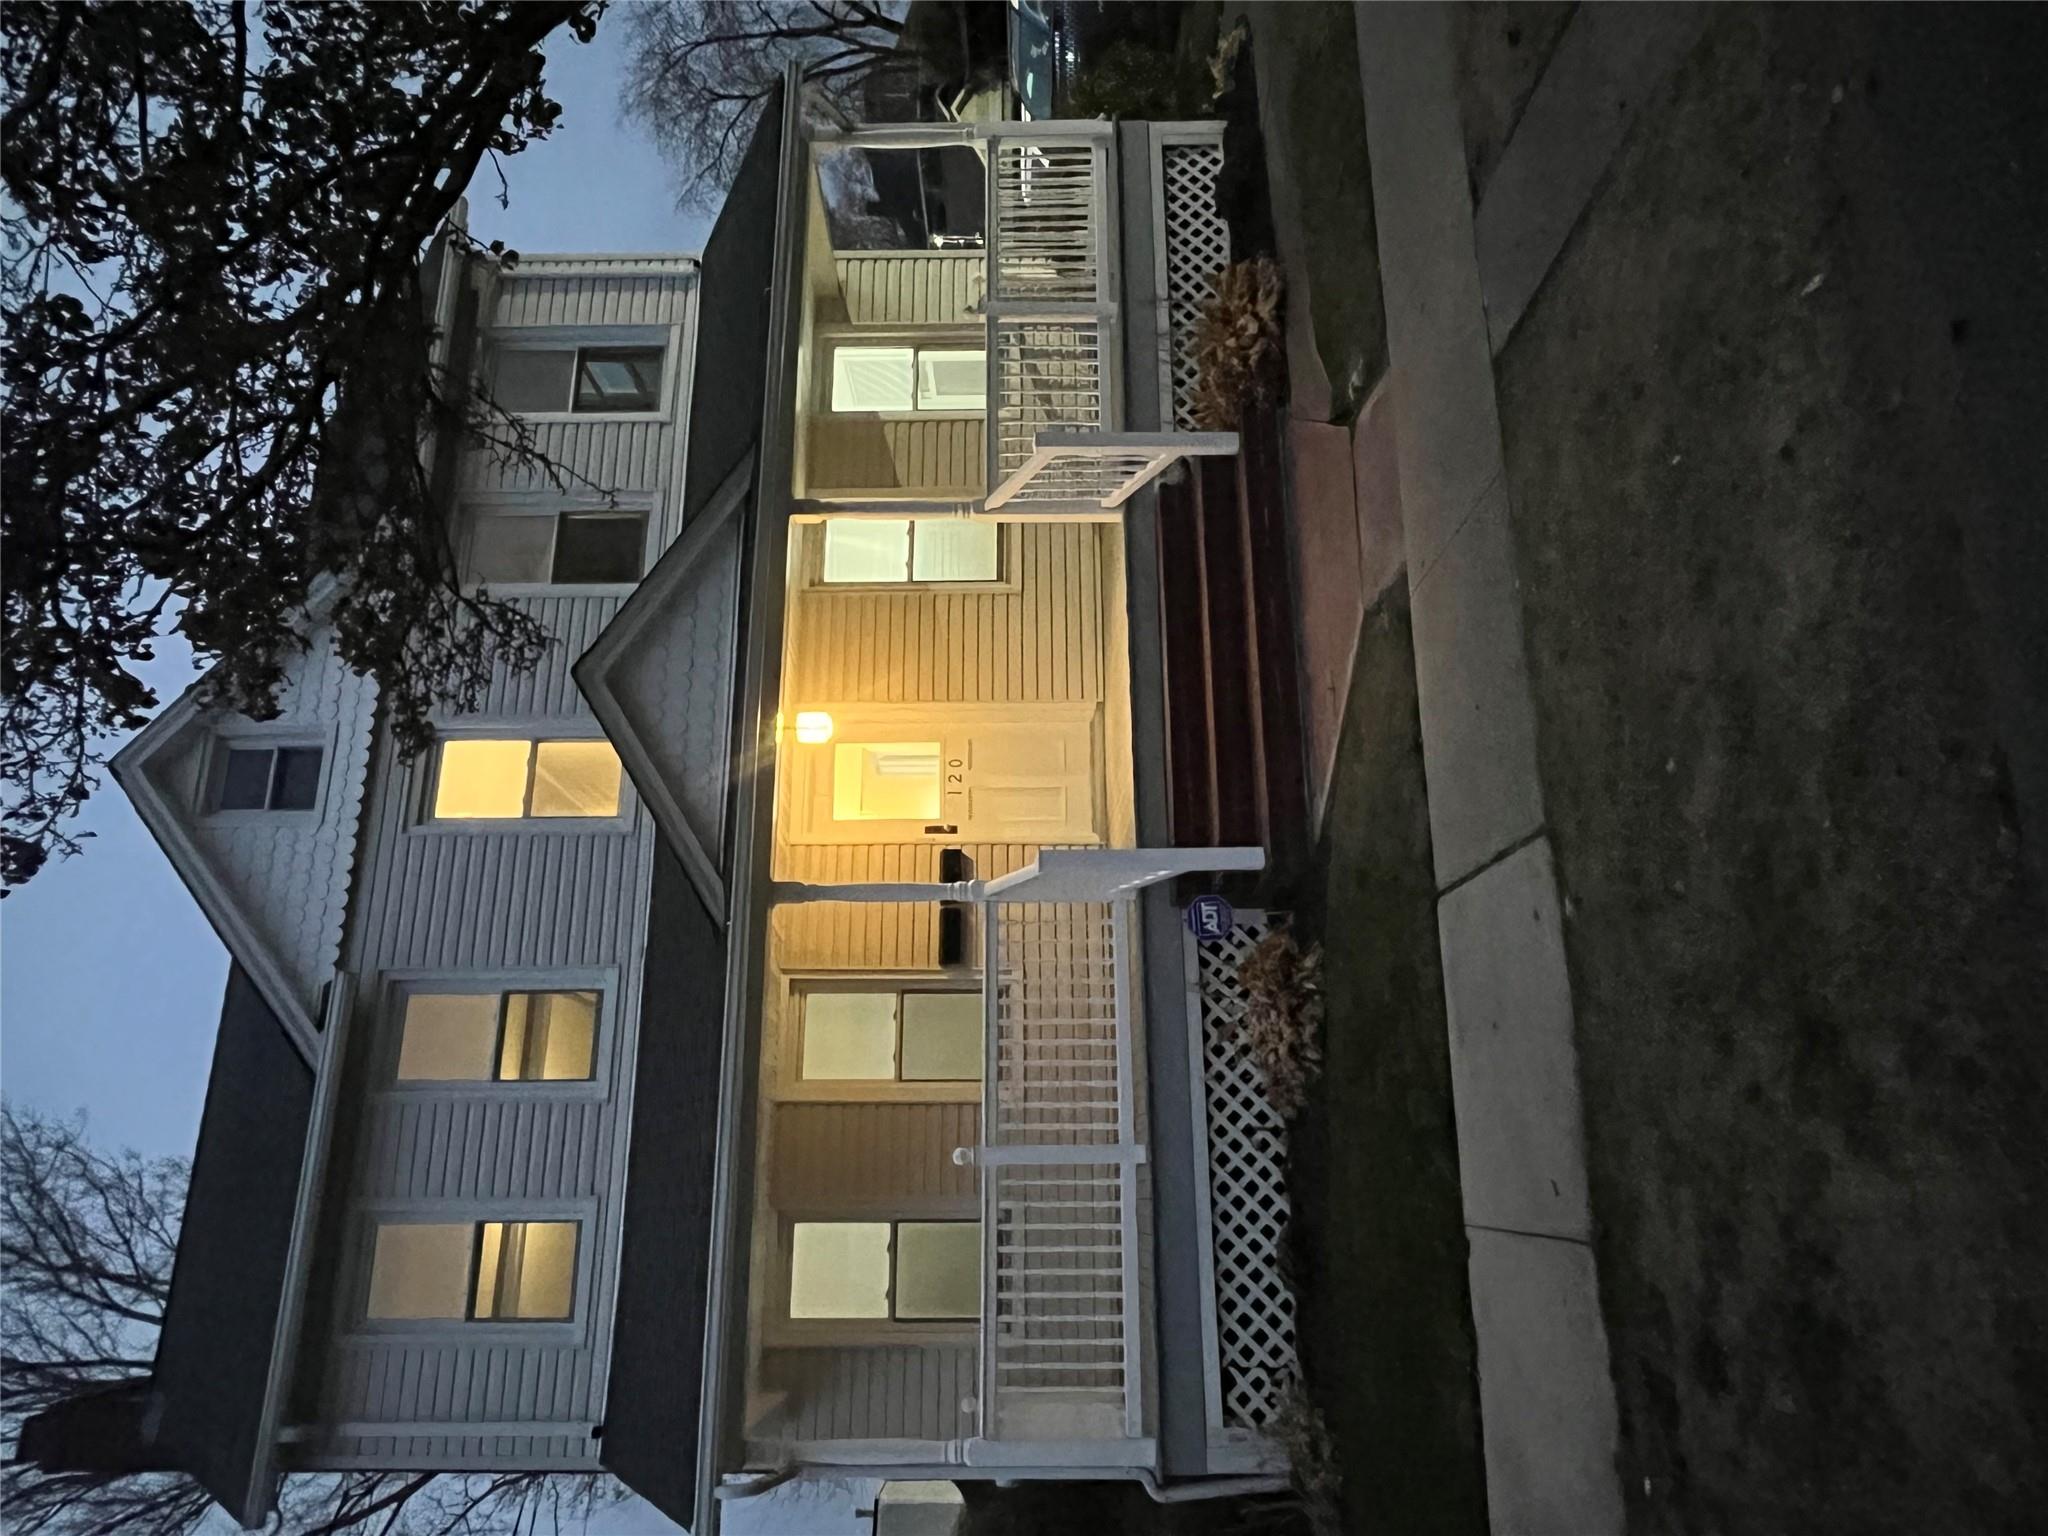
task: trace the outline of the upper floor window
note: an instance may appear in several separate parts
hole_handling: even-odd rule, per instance
[[[969,990],[851,989],[816,987],[802,994],[799,1078],[812,1081],[964,1082],[982,1079],[984,1060],[984,1013],[981,993]]]
[[[398,1082],[540,1082],[589,1081],[593,1074],[601,994],[592,990],[550,991],[519,990],[470,993],[415,991],[405,995],[395,1073]]]
[[[322,749],[315,746],[265,746],[253,745],[225,746],[217,755],[210,796],[210,808],[217,811],[306,811],[316,807],[323,761]]]
[[[399,1222],[381,1221],[376,1227],[366,1312],[373,1320],[562,1321],[572,1318],[580,1224],[574,1221]]]
[[[904,519],[841,517],[823,524],[823,555],[819,578],[827,585],[868,585],[995,582],[1001,578],[1001,529],[997,523],[975,519]]]
[[[465,580],[492,586],[528,583],[554,585],[610,585],[635,583],[642,577],[648,516],[645,511],[606,510],[543,512],[484,510],[470,515],[464,566]]]
[[[986,352],[982,347],[840,344],[832,352],[830,408],[833,412],[902,413],[981,413],[986,405]]]
[[[791,1227],[789,1317],[794,1320],[861,1320],[934,1321],[974,1319],[980,1314],[982,1245],[978,1221],[901,1221],[889,1222],[797,1221]]]
[[[618,816],[621,804],[621,764],[610,742],[599,738],[551,739],[454,737],[439,742],[429,814],[436,820],[505,820],[529,818],[610,818]]]
[[[496,351],[491,392],[498,406],[521,413],[651,413],[661,409],[665,351],[661,346],[530,347],[502,346]]]

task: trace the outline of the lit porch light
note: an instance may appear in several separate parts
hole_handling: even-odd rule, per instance
[[[823,711],[799,711],[795,721],[795,733],[797,741],[802,744],[817,745],[829,742],[833,736],[834,725],[831,715]]]

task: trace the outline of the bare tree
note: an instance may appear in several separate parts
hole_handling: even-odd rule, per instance
[[[80,1125],[0,1105],[0,1257],[6,1285],[0,1304],[0,1488],[8,1531],[16,1536],[186,1536],[206,1519],[212,1502],[200,1485],[181,1473],[107,1469],[46,1472],[31,1461],[17,1460],[24,1424],[39,1413],[67,1405],[109,1404],[149,1387],[157,1334],[164,1316],[191,1166],[182,1159],[146,1160],[130,1150],[111,1155],[90,1145]],[[525,1473],[483,1475],[362,1473],[287,1477],[280,1496],[277,1536],[328,1536],[365,1527],[387,1536],[461,1536],[465,1533],[579,1530],[597,1510],[625,1496],[610,1478]]]
[[[700,210],[714,207],[737,167],[759,107],[792,63],[800,65],[818,100],[845,116],[854,116],[879,76],[893,75],[906,90],[947,79],[962,84],[997,78],[1004,64],[1004,6],[957,1],[909,6],[854,0],[733,0],[709,5],[700,0],[661,0],[625,10],[629,41],[628,104],[677,171],[680,203]]]

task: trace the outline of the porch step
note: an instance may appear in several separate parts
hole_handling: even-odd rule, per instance
[[[1295,868],[1307,845],[1307,807],[1295,616],[1286,527],[1283,420],[1276,407],[1249,411],[1241,424],[1238,456],[1194,461],[1178,482],[1160,487],[1159,546],[1171,832],[1177,846],[1264,845],[1268,854],[1267,877]]]

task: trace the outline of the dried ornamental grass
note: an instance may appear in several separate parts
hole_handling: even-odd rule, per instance
[[[1262,256],[1229,264],[1213,279],[1213,294],[1204,302],[1194,333],[1194,353],[1199,375],[1193,409],[1198,426],[1206,430],[1233,430],[1250,404],[1275,399],[1284,370],[1281,310],[1283,283],[1279,267],[1269,258]]]
[[[1239,978],[1249,997],[1242,1025],[1247,1047],[1264,1080],[1268,1100],[1284,1120],[1292,1120],[1305,1102],[1308,1086],[1321,1070],[1323,1057],[1320,1041],[1325,1009],[1321,981],[1322,949],[1318,943],[1304,952],[1284,928],[1263,938],[1240,967]]]
[[[1276,1412],[1266,1428],[1287,1458],[1298,1506],[1315,1536],[1335,1536],[1342,1528],[1339,1500],[1342,1483],[1334,1438],[1323,1415],[1298,1380],[1289,1384]]]

